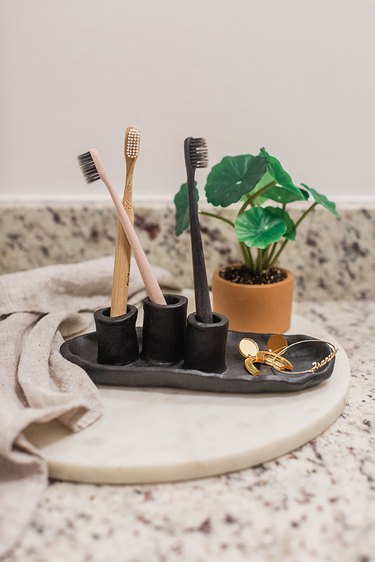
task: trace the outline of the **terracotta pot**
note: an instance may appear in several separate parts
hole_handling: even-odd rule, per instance
[[[224,279],[218,274],[221,269],[214,272],[212,281],[213,303],[213,310],[227,317],[229,321],[229,329],[233,331],[263,333],[284,333],[290,326],[292,305],[294,277],[292,272],[284,270],[287,274],[287,278],[274,284],[264,285],[256,285],[238,284]]]

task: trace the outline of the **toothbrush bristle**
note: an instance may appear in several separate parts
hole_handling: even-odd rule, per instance
[[[140,132],[137,128],[133,127],[129,129],[126,140],[126,156],[130,158],[135,158],[139,155],[140,139]]]
[[[207,167],[208,163],[208,151],[206,141],[204,138],[191,138],[190,143],[190,157],[191,163],[194,168],[203,168]]]
[[[77,157],[81,170],[87,183],[91,183],[96,181],[100,179],[100,177],[90,152],[85,152],[87,153],[82,154]]]

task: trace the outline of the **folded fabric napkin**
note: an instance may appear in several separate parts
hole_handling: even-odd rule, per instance
[[[22,433],[32,422],[44,423],[56,418],[73,431],[79,431],[96,421],[103,411],[98,390],[83,370],[62,357],[59,350],[65,338],[85,331],[91,323],[93,314],[86,314],[101,307],[109,306],[113,265],[113,258],[109,257],[75,264],[51,266],[0,276],[0,511],[0,558],[7,553],[21,535],[47,483],[48,469],[45,461]],[[136,305],[145,295],[143,282],[136,266],[132,263],[129,293],[129,301]],[[173,290],[180,288],[173,277],[162,268],[152,267],[161,287]]]

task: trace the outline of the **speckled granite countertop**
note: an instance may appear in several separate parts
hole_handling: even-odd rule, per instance
[[[359,208],[339,209],[340,218],[336,219],[324,209],[318,207],[304,222],[295,242],[288,244],[280,264],[295,272],[295,300],[330,299],[375,299],[375,243],[375,209]],[[1,203],[0,208],[0,273],[22,270],[51,264],[76,262],[113,254],[116,224],[116,216],[110,203],[40,203]],[[135,207],[136,218],[135,225],[145,251],[150,257],[151,263],[165,267],[186,287],[192,287],[192,270],[190,254],[190,238],[186,233],[177,238],[174,234],[175,226],[174,206],[169,205],[142,204]],[[201,220],[206,263],[209,279],[215,267],[240,259],[238,244],[231,229],[214,219],[202,216]],[[234,218],[234,210],[227,209],[220,211],[230,218]],[[295,219],[301,214],[301,210],[293,209],[292,214]]]
[[[248,470],[201,480],[171,484],[136,486],[102,486],[52,482],[43,497],[26,534],[7,562],[155,562],[265,561],[270,562],[338,561],[369,562],[375,559],[375,481],[374,442],[375,358],[372,344],[375,340],[375,302],[328,301],[319,303],[303,302],[297,304],[296,311],[321,324],[341,342],[350,357],[352,369],[352,381],[348,404],[343,414],[332,427],[314,441],[283,457]]]

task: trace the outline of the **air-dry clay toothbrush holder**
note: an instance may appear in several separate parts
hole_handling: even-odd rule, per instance
[[[226,359],[228,328],[229,324],[228,319],[217,313],[213,314],[213,323],[202,323],[197,317],[196,313],[191,313],[187,320],[187,325],[184,364],[184,369],[200,371],[207,373],[223,373],[226,369]]]
[[[181,295],[166,294],[165,297],[167,305],[162,305],[151,302],[148,296],[143,302],[143,313],[144,311],[141,358],[147,363],[155,365],[175,365],[184,360],[184,350],[186,326],[187,305],[188,301],[186,297]]]
[[[334,367],[334,359],[315,372],[298,375],[277,372],[267,365],[261,365],[261,375],[250,376],[244,367],[244,360],[237,348],[242,338],[250,337],[256,341],[260,349],[267,349],[268,334],[256,334],[228,331],[228,322],[223,316],[214,313],[214,323],[207,325],[198,321],[195,314],[189,315],[186,325],[186,297],[179,295],[165,295],[167,306],[156,305],[148,300],[144,300],[144,328],[135,328],[136,309],[129,305],[127,313],[120,317],[110,318],[108,308],[95,312],[97,332],[81,335],[62,344],[61,353],[65,358],[82,367],[96,384],[135,387],[167,387],[191,390],[230,393],[252,393],[297,391],[316,385],[330,377]],[[292,361],[295,371],[303,371],[311,368],[312,362],[321,360],[331,352],[327,343],[317,340],[317,344],[306,343],[291,349],[288,358]],[[312,338],[305,335],[286,335],[288,344]]]
[[[136,328],[136,322],[138,311],[135,306],[128,305],[127,312],[123,315],[115,317],[110,317],[110,308],[99,309],[94,314],[94,318],[96,327],[97,345],[97,362],[101,364],[124,365],[134,363],[139,357],[139,349]]]

